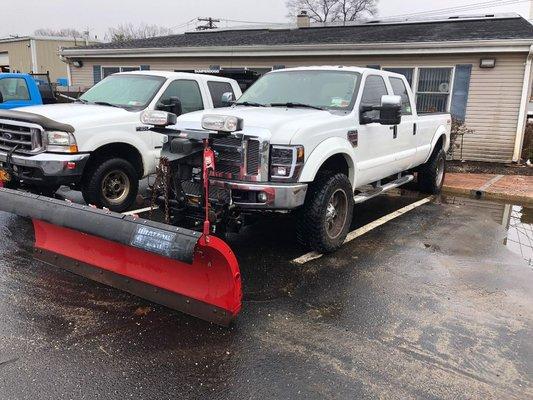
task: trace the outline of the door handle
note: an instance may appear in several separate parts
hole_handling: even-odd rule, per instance
[[[398,134],[398,126],[396,125],[392,126],[391,125],[390,129],[393,130],[393,139],[396,139]]]
[[[414,123],[413,126],[413,135],[416,135],[417,133],[417,123]]]

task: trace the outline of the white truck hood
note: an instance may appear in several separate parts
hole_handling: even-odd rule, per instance
[[[71,125],[77,130],[93,128],[101,126],[107,126],[115,124],[137,122],[140,124],[139,113],[127,111],[121,108],[89,104],[75,103],[68,103],[64,104],[58,104],[23,107],[16,110],[19,111],[37,114],[59,122]]]
[[[270,132],[272,142],[278,144],[290,144],[295,134],[301,130],[322,124],[336,117],[328,111],[300,108],[267,107],[263,108],[238,106],[239,107],[223,108],[196,112],[183,115],[178,118],[176,127],[179,129],[201,129],[201,122],[203,115],[211,114],[235,116],[243,119],[244,123],[243,134],[252,133],[258,130],[266,130]]]

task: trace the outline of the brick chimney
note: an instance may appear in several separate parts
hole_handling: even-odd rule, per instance
[[[309,28],[310,26],[310,18],[307,12],[308,11],[302,11],[298,14],[297,19],[297,27],[300,28]]]

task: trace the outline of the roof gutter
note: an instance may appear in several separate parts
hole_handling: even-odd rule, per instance
[[[530,98],[532,79],[533,50],[533,44],[530,48],[525,67],[520,107],[515,144],[512,161],[517,163],[521,159],[521,155],[524,141],[527,118],[527,111]]]
[[[205,57],[222,56],[261,57],[284,56],[320,56],[343,55],[379,55],[473,53],[502,52],[528,52],[533,40],[529,39],[519,39],[515,40],[488,40],[466,41],[395,43],[353,44],[303,45],[255,46],[230,46],[149,48],[117,48],[95,49],[82,49],[74,48],[61,50],[60,54],[65,57],[102,58],[100,57],[113,58],[156,57],[160,58],[171,57]]]

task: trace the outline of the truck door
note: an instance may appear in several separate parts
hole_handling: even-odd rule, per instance
[[[0,78],[0,109],[10,109],[32,105],[41,104],[32,99],[30,88],[26,79],[27,78],[20,76],[22,77],[8,77]]]
[[[387,126],[374,122],[360,125],[358,131],[358,145],[355,151],[359,176],[358,183],[365,184],[373,182],[391,175],[395,173],[397,169],[395,162],[396,145],[398,142],[394,137],[394,130]],[[364,84],[360,102],[360,107],[364,105],[380,106],[382,96],[389,94],[384,78],[379,75],[367,75]],[[379,111],[369,111],[364,114],[370,117],[379,117]]]
[[[414,165],[417,148],[417,134],[418,132],[417,119],[414,113],[413,100],[410,96],[406,81],[399,77],[389,77],[389,80],[393,94],[402,97],[402,119],[401,124],[392,129],[396,129],[394,141],[395,155],[395,164],[400,171],[406,170]]]
[[[156,104],[155,108],[157,109],[169,103],[172,98],[177,98],[180,100],[182,108],[182,114],[205,109],[204,102],[200,86],[196,80],[186,79],[179,79],[171,82],[167,87]],[[158,148],[162,147],[164,135],[156,135],[151,132],[151,136],[154,142],[154,147]]]

